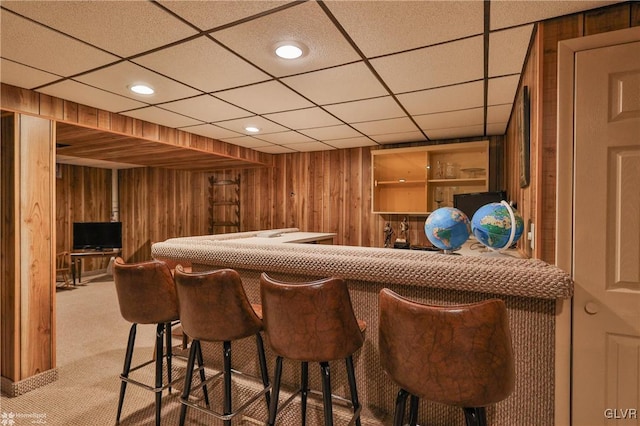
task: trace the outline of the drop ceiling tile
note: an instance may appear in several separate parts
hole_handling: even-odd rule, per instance
[[[17,86],[29,89],[46,84],[47,84],[60,79],[60,76],[42,71],[37,69],[22,65],[12,61],[4,59],[0,59],[0,82],[7,84]]]
[[[362,133],[368,136],[416,131],[417,129],[414,123],[407,117],[393,119],[381,120],[357,123],[352,124],[352,126]]]
[[[484,125],[476,125],[474,126],[459,127],[453,128],[432,130],[426,133],[430,140],[440,140],[480,136],[484,134]]]
[[[482,106],[484,102],[484,84],[482,80],[474,82],[421,91],[398,95],[398,99],[411,115],[418,115],[472,108]]]
[[[296,151],[303,152],[323,151],[330,150],[334,150],[335,148],[321,142],[304,142],[302,143],[297,143],[285,145],[287,147]]]
[[[507,122],[503,122],[501,123],[488,123],[487,126],[487,135],[503,135],[506,133],[506,129],[508,124]]]
[[[426,132],[429,137],[432,130],[437,129],[441,129],[457,127],[463,127],[473,125],[483,124],[484,120],[484,108],[475,108],[472,109],[424,115],[415,116],[414,118],[419,126]]]
[[[289,148],[285,146],[277,145],[272,145],[268,146],[262,147],[257,147],[253,148],[254,150],[266,153],[273,154],[284,154],[288,153],[297,152],[296,150]]]
[[[361,137],[349,138],[332,140],[326,142],[335,148],[342,149],[355,148],[359,147],[372,146],[378,145],[374,141],[366,137],[362,136]]]
[[[512,108],[512,104],[509,104],[490,106],[487,109],[487,124],[498,123],[503,123],[508,122],[510,117]]]
[[[239,137],[243,135],[211,124],[201,124],[195,126],[183,127],[182,130],[191,133],[215,139],[221,140],[225,138]]]
[[[478,80],[483,78],[484,72],[483,40],[482,35],[435,46],[393,55],[371,60],[373,66],[395,94]]]
[[[281,144],[281,145],[294,143],[307,142],[314,140],[300,133],[293,131],[288,131],[286,132],[273,133],[262,135],[255,136],[258,138],[274,144]]]
[[[265,117],[292,129],[303,129],[337,125],[341,123],[340,121],[320,108],[316,107],[293,111],[265,115]]]
[[[194,96],[200,94],[200,92],[155,73],[130,62],[125,61],[87,74],[76,77],[75,79],[84,83],[131,98],[138,99],[144,102],[151,103],[161,103]],[[144,83],[149,85],[155,89],[154,95],[137,95],[131,92],[127,87],[139,83]]]
[[[160,50],[134,59],[133,62],[137,63],[167,76],[183,82],[193,87],[206,92],[210,92],[254,83],[269,80],[269,76],[208,38],[203,36],[196,39]]]
[[[269,15],[210,34],[228,47],[270,74],[279,77],[330,67],[360,60],[359,56],[334,25],[316,2],[299,2],[294,6],[273,14]],[[294,60],[281,59],[274,54],[277,43],[294,41],[302,44],[305,54],[301,58]]]
[[[327,6],[363,52],[369,57],[416,48],[483,33],[484,19],[483,2],[462,1],[331,1],[326,3]]]
[[[240,136],[242,137],[222,139],[226,142],[243,147],[250,148],[264,147],[273,145],[268,142],[249,136]]]
[[[545,0],[521,0],[519,1],[495,1],[491,3],[490,17],[491,30],[520,25],[526,23],[541,21],[546,19],[609,5],[621,2],[608,0],[600,1],[592,1],[594,0],[582,1],[575,0],[569,1]]]
[[[395,100],[390,96],[384,97],[324,106],[327,110],[345,122],[352,123],[394,118],[398,118],[407,116]]]
[[[522,72],[529,44],[533,30],[533,24],[520,27],[490,33],[489,39],[489,77],[508,75]]]
[[[279,82],[275,81],[267,82],[220,92],[215,92],[215,96],[228,102],[251,111],[256,114],[262,114],[306,108],[314,105]]]
[[[192,126],[197,124],[201,124],[201,122],[188,117],[182,116],[178,114],[155,107],[148,107],[146,108],[123,112],[121,114],[147,121],[169,127],[177,128],[187,126]]]
[[[125,57],[152,49],[197,34],[196,30],[150,2],[134,1],[120,1],[116,3],[109,1],[2,1],[3,7],[7,7],[76,38],[118,55]]]
[[[216,125],[244,135],[255,135],[245,130],[245,127],[250,126],[256,127],[260,129],[259,135],[263,135],[269,133],[273,133],[282,132],[288,130],[284,127],[258,116],[253,116],[249,117],[232,120],[217,122]]]
[[[99,89],[71,80],[67,80],[40,88],[38,92],[63,99],[112,112],[118,112],[146,106],[146,104],[118,95],[103,91]]]
[[[327,141],[335,139],[341,139],[353,137],[357,137],[361,136],[361,134],[347,125],[340,125],[338,126],[322,127],[310,129],[300,130],[300,132],[312,138],[322,141]]]
[[[2,34],[0,41],[0,50],[2,57],[19,63],[62,76],[68,76],[111,63],[117,61],[119,58],[87,45],[70,37],[63,35],[15,15],[4,10],[0,10],[0,15]],[[31,3],[29,2],[13,2],[17,3]],[[5,6],[4,0],[1,5]]]
[[[202,30],[209,30],[252,16],[266,12],[269,10],[282,6],[291,2],[287,1],[244,1],[238,2],[237,0],[229,1],[218,0],[214,1],[203,1],[199,0],[193,1],[160,0],[159,3],[166,7]]]
[[[281,81],[317,104],[322,105],[382,96],[386,95],[387,91],[363,62],[359,62],[342,66],[281,79]]]
[[[391,134],[384,134],[371,136],[372,139],[379,143],[384,144],[401,143],[410,142],[425,141],[426,139],[422,133],[418,131],[413,132],[403,132]]]
[[[241,109],[208,95],[202,95],[195,97],[163,104],[159,107],[178,113],[206,122],[211,122],[220,121],[243,117],[248,117],[253,115],[245,110]]]
[[[509,76],[489,79],[488,88],[488,105],[497,105],[509,103],[513,103],[515,98],[517,88],[520,77],[520,74]]]

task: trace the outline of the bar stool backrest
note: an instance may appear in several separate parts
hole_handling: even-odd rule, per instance
[[[363,345],[364,338],[355,316],[346,283],[340,278],[327,278],[311,282],[287,283],[276,280],[263,273],[260,279],[260,285],[265,333],[268,342],[277,355],[289,359],[306,362],[322,362],[347,358]]]
[[[132,323],[145,324],[154,324],[170,322],[178,319],[178,305],[175,284],[169,268],[164,262],[154,260],[144,262],[127,264],[122,258],[118,257],[114,262],[113,275],[121,314],[124,319]]]
[[[191,339],[207,341],[231,341],[254,335],[262,329],[262,322],[252,307],[244,290],[240,276],[235,270],[227,269],[198,273],[187,273],[182,266],[178,265],[175,270],[175,278],[178,295],[181,323],[184,331]]]
[[[513,391],[515,383],[515,370],[510,331],[505,303],[500,299],[492,299],[467,305],[433,306],[414,302],[404,298],[388,289],[383,289],[379,296],[379,349],[382,367],[395,383],[413,395],[435,402],[462,407],[483,407],[503,400]]]

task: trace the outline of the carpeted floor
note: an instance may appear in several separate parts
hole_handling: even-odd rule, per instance
[[[59,379],[55,382],[17,397],[9,398],[3,395],[0,401],[0,424],[14,426],[41,424],[67,426],[114,425],[120,384],[119,375],[122,369],[126,344],[130,326],[120,315],[114,284],[108,276],[98,275],[87,279],[83,284],[71,289],[59,289],[56,296],[57,334],[57,364],[59,368]],[[153,393],[134,385],[128,385],[120,425],[151,425],[155,423],[154,398]],[[155,329],[154,325],[139,325],[134,354],[134,364],[152,358]],[[183,386],[181,380],[171,393],[163,393],[162,425],[178,425],[180,407],[179,396]],[[266,403],[257,400],[247,412],[247,416],[234,418],[233,425],[263,425],[266,419]],[[222,425],[221,421],[195,409],[189,409],[187,425]],[[297,407],[292,404],[280,414],[278,424],[287,426],[299,424]],[[136,373],[136,378],[147,383],[153,383],[153,365]],[[308,425],[321,424],[321,407],[310,407]],[[173,378],[184,375],[185,361],[174,358]],[[220,399],[220,385],[212,388],[212,402]],[[339,420],[347,417],[336,412],[336,424],[347,424]],[[179,352],[181,340],[177,337],[174,341],[175,348]],[[241,395],[247,390],[240,384],[237,392]],[[379,422],[363,421],[364,425],[379,425]],[[208,349],[203,345],[206,363]],[[283,391],[280,398],[285,399],[288,395]],[[216,372],[207,370],[208,377]]]

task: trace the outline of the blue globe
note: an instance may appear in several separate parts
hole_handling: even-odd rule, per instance
[[[512,221],[509,209],[513,211],[515,219],[515,232],[512,244],[518,241],[522,234],[524,229],[524,222],[522,216],[514,209],[507,205],[500,203],[489,203],[479,208],[474,214],[471,222],[473,235],[484,245],[489,248],[495,250],[502,250],[508,248],[510,236],[512,231]]]
[[[426,220],[424,228],[426,236],[431,243],[440,249],[448,251],[455,250],[461,247],[467,240],[471,233],[470,223],[468,217],[461,210],[450,207],[442,207],[432,212]]]

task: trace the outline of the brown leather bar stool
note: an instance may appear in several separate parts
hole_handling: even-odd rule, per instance
[[[224,425],[230,425],[232,419],[243,411],[263,394],[269,407],[270,386],[262,338],[260,334],[263,329],[260,304],[252,305],[249,301],[244,290],[240,276],[234,269],[224,269],[201,273],[187,273],[181,265],[176,265],[175,275],[181,321],[184,332],[192,341],[187,366],[184,389],[181,399],[180,425],[184,425],[188,407],[196,408],[224,421]],[[207,409],[189,400],[193,368],[196,356],[201,347],[201,342],[223,342],[223,371],[212,378],[224,377],[224,388],[223,413],[214,412],[207,403]],[[257,349],[263,387],[234,411],[232,407],[232,376],[231,355],[231,342],[248,337],[256,335]]]
[[[285,402],[281,409],[292,401],[297,395],[301,393],[302,425],[306,423],[306,404],[309,390],[308,381],[308,362],[316,362],[320,363],[322,374],[322,388],[325,426],[333,425],[332,400],[329,361],[345,359],[354,415],[349,423],[360,425],[360,415],[361,407],[358,398],[352,355],[363,345],[366,323],[357,320],[354,314],[348,289],[345,282],[338,278],[328,278],[306,283],[287,283],[276,280],[263,273],[260,279],[260,286],[263,309],[263,319],[267,341],[277,356],[268,425],[274,426],[278,409],[278,401],[281,379],[283,358],[302,362],[301,388]]]
[[[467,426],[486,426],[485,407],[507,398],[515,387],[515,370],[510,331],[505,303],[500,299],[492,299],[472,304],[443,306],[426,305],[408,300],[388,289],[383,289],[379,295],[379,346],[382,368],[401,389],[398,394],[393,425],[398,426],[403,425],[406,397],[411,394],[409,424],[415,426],[417,422],[419,398],[463,408]]]
[[[113,272],[116,290],[122,317],[132,323],[130,330],[121,380],[121,386],[118,404],[116,423],[119,423],[122,410],[127,383],[131,383],[142,387],[155,393],[156,425],[160,425],[162,392],[168,388],[171,392],[172,378],[172,360],[171,327],[179,322],[178,305],[175,284],[170,270],[164,262],[158,261],[150,261],[138,263],[127,264],[119,257],[115,260]],[[156,337],[154,359],[142,363],[134,367],[131,366],[137,328],[137,324],[156,324]],[[131,378],[128,374],[155,362],[155,385],[151,386]],[[166,358],[167,371],[167,383],[163,385],[163,362]],[[200,376],[203,383],[205,378],[203,369],[200,369]],[[166,346],[162,341],[166,335]]]

